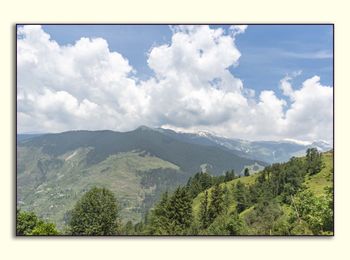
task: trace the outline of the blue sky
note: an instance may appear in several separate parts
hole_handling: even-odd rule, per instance
[[[236,38],[236,44],[241,54],[239,66],[230,68],[231,72],[242,80],[246,87],[259,91],[270,89],[275,91],[277,95],[282,96],[279,87],[279,81],[286,75],[301,71],[301,75],[293,79],[293,85],[298,86],[307,78],[317,75],[321,76],[321,83],[328,86],[333,86],[333,25],[249,25],[247,30]],[[153,76],[153,72],[147,65],[147,54],[151,47],[171,42],[172,32],[168,25],[46,25],[42,28],[50,34],[52,39],[61,44],[73,44],[82,37],[88,37],[92,38],[101,37],[107,40],[110,50],[119,52],[128,59],[131,65],[135,68],[140,79],[145,79]],[[228,29],[229,25],[211,25],[212,28],[223,28]]]
[[[193,26],[139,25],[27,25],[17,27],[17,100],[18,132],[59,132],[78,129],[91,130],[109,129],[119,131],[130,131],[141,125],[169,128],[186,132],[209,131],[223,136],[253,140],[270,140],[293,139],[310,142],[316,140],[333,141],[333,25],[199,25]]]

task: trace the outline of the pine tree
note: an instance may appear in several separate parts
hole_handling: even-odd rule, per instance
[[[224,185],[223,192],[223,210],[226,214],[228,211],[228,210],[230,203],[231,199],[230,198],[230,191],[227,186],[228,185]]]
[[[165,192],[162,196],[160,202],[156,205],[154,209],[148,217],[146,222],[148,225],[148,232],[151,234],[162,235],[169,234],[170,230],[170,222],[169,217],[170,205],[168,193],[169,192]]]
[[[220,215],[223,212],[224,206],[223,190],[219,184],[216,184],[213,188],[211,195],[211,202],[209,207],[209,211],[208,211],[210,223],[214,221],[216,217]]]
[[[201,226],[204,230],[205,229],[209,226],[209,218],[208,211],[209,203],[208,196],[208,192],[206,189],[204,196],[204,197],[201,202],[200,207],[200,218]]]
[[[238,181],[235,187],[234,194],[237,204],[236,208],[238,213],[242,212],[243,211],[247,208],[248,201],[247,196],[247,189],[244,184],[240,181]]]
[[[235,178],[235,174],[234,170],[230,170],[232,171],[226,171],[225,176],[225,182],[227,182],[234,179]]]
[[[170,221],[173,225],[173,229],[172,233],[184,232],[187,228],[189,228],[191,224],[193,219],[192,212],[192,200],[187,189],[185,188],[178,187],[173,194],[170,199],[169,212],[169,219]]]
[[[306,157],[307,163],[307,171],[311,174],[309,175],[313,175],[321,171],[322,167],[322,157],[320,152],[318,152],[316,148],[309,148],[306,153],[307,153]]]

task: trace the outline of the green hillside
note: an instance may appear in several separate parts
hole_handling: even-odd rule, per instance
[[[256,164],[264,166],[268,164],[260,161],[238,156],[233,152],[225,148],[190,143],[176,139],[163,133],[147,127],[141,127],[133,131],[127,132],[99,131],[73,131],[56,134],[48,134],[22,142],[18,146],[39,149],[44,153],[52,157],[57,157],[80,148],[92,148],[86,155],[86,161],[87,165],[91,165],[99,163],[114,154],[123,153],[133,151],[144,151],[149,154],[176,165],[180,167],[182,171],[191,174],[200,170],[200,166],[204,164],[208,165],[212,174],[219,175],[228,169],[234,169],[237,173],[247,166]]]
[[[246,177],[242,176],[242,177],[229,181],[230,182],[221,183],[220,186],[223,189],[233,190],[234,187],[237,183],[239,181],[247,185],[250,185],[254,183],[258,175],[259,174],[257,174]],[[193,201],[193,213],[197,220],[198,218],[200,206],[200,202],[203,200],[204,194],[205,192],[201,192]],[[229,193],[229,198],[230,206],[228,210],[228,212],[232,212],[235,210],[236,204],[234,197],[232,193]],[[207,190],[209,195],[210,196],[212,192],[213,188],[211,188]]]
[[[306,176],[305,184],[308,188],[311,192],[312,191],[315,195],[320,196],[324,193],[324,189],[328,187],[329,188],[333,188],[333,152],[325,152],[327,153],[323,153],[323,166],[324,166],[321,171],[317,174],[312,176]]]
[[[307,189],[311,191],[318,196],[323,196],[325,188],[333,188],[333,152],[327,152],[323,154],[323,167],[321,171],[314,176],[306,175],[304,183]],[[238,181],[242,182],[244,184],[249,186],[255,183],[256,180],[260,173],[258,173],[247,177],[243,176],[228,182],[220,184],[221,188],[231,190],[233,190]],[[193,212],[196,217],[198,217],[200,202],[204,196],[204,192],[201,192],[193,201]],[[235,210],[235,206],[236,202],[233,196],[231,196],[229,212],[233,212]],[[246,215],[251,208],[241,213],[242,216]],[[213,187],[207,190],[209,195],[211,194]],[[289,206],[283,205],[287,208]]]
[[[18,164],[18,174],[17,178],[18,204],[21,209],[28,211],[33,211],[40,216],[55,222],[61,228],[63,227],[66,214],[83,194],[93,186],[98,186],[105,187],[114,192],[120,204],[122,218],[128,220],[135,222],[140,221],[143,213],[148,209],[144,207],[145,199],[157,200],[157,194],[167,189],[172,188],[167,185],[145,187],[142,181],[145,177],[146,172],[158,169],[168,170],[174,176],[166,176],[176,184],[181,180],[183,174],[177,170],[180,169],[175,165],[155,157],[136,152],[121,153],[116,155],[112,155],[97,164],[91,166],[87,166],[84,161],[90,148],[83,148],[72,151],[55,158],[42,153],[39,149],[34,150],[23,147],[19,149]]]
[[[327,152],[322,154],[322,167],[321,171],[314,175],[306,174],[302,185],[302,189],[293,196],[295,200],[299,195],[305,192],[302,190],[310,191],[317,197],[323,199],[326,195],[327,188],[333,190],[333,152]],[[296,227],[291,227],[289,222],[295,212],[293,202],[289,204],[283,201],[280,196],[273,198],[269,198],[275,201],[279,212],[273,219],[275,226],[271,226],[272,232],[267,234],[288,235],[298,235],[302,234],[309,235],[315,234],[305,220],[300,222]],[[238,214],[243,221],[245,226],[245,234],[249,235],[264,234],[267,233],[260,233],[262,225],[254,223],[254,220],[264,218],[260,215],[255,216],[254,211],[258,206],[256,203]],[[247,177],[242,177],[220,185],[223,189],[227,188],[228,190],[233,191],[238,181],[248,186],[248,187],[252,186],[263,173],[259,173],[255,175]],[[237,202],[231,191],[229,196],[229,206],[225,213],[226,217],[230,218],[233,213],[236,212],[236,208]],[[200,202],[203,200],[204,192],[201,192],[193,201],[193,213],[197,220],[199,219]],[[330,235],[334,233],[331,231],[326,231],[316,234]],[[208,193],[211,194],[213,188],[209,188]],[[221,219],[224,223],[226,221]],[[301,159],[305,161],[305,158]]]
[[[315,149],[308,149],[306,157],[294,158],[287,162],[274,164],[251,176],[243,177],[234,177],[227,181],[223,178],[216,177],[212,179],[205,174],[196,175],[194,179],[190,179],[186,186],[178,188],[175,193],[163,195],[162,199],[151,211],[140,234],[167,235],[284,235],[333,235],[333,152],[320,153]],[[203,190],[204,186],[209,187]]]
[[[121,215],[124,222],[130,221],[134,223],[140,221],[144,215],[165,190],[173,191],[178,185],[184,185],[190,176],[201,169],[204,164],[213,175],[221,175],[224,170],[231,169],[239,172],[245,167],[259,168],[267,164],[259,161],[239,157],[225,148],[188,143],[178,140],[159,131],[145,127],[141,127],[133,131],[127,132],[99,131],[74,131],[55,134],[45,134],[19,140],[17,147],[17,207],[23,210],[35,212],[38,216],[55,222],[59,228],[63,228],[69,217],[69,211],[80,197],[93,186],[99,186],[107,188],[114,192],[122,208]]]

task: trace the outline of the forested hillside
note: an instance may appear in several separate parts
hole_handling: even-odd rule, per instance
[[[223,178],[219,179],[211,177],[204,173],[197,174],[195,179],[191,179],[186,186],[180,187],[172,194],[165,193],[161,200],[149,214],[139,231],[133,232],[149,235],[333,235],[333,152],[320,153],[315,149],[309,149],[306,157],[300,158],[292,158],[289,162],[281,164],[272,164],[259,173],[252,176]]]
[[[173,191],[167,191],[162,194],[160,200],[148,212],[143,220],[135,224],[120,214],[125,206],[116,201],[113,192],[103,188],[93,188],[82,196],[74,206],[66,214],[68,226],[61,234],[70,235],[228,235],[333,235],[333,150],[322,154],[313,148],[307,150],[307,156],[299,158],[291,158],[287,163],[278,163],[268,166],[264,170],[252,175],[247,167],[244,171],[244,176],[236,174],[234,170],[227,171],[223,176],[213,176],[204,172],[200,172],[189,178],[186,184],[178,187]],[[24,235],[48,234],[57,235],[58,233],[53,224],[44,222],[31,213],[21,211],[17,220],[17,233]],[[143,180],[145,186],[149,185],[148,177]]]
[[[178,140],[153,129],[140,126],[137,130],[126,132],[100,131],[74,131],[55,134],[49,134],[33,136],[29,138],[19,138],[17,149],[17,206],[26,211],[33,211],[39,216],[45,219],[49,219],[61,228],[67,226],[68,212],[82,195],[95,186],[109,188],[117,198],[121,206],[120,216],[126,221],[134,223],[140,222],[146,213],[166,190],[172,191],[179,185],[184,185],[190,176],[197,171],[209,171],[214,175],[220,175],[227,169],[233,169],[237,172],[240,172],[246,167],[259,169],[268,164],[237,156],[231,151],[225,148],[190,143]]]

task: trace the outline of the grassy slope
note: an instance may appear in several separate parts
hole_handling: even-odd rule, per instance
[[[225,183],[219,185],[223,188],[228,187],[226,188],[230,191],[232,191],[235,184],[239,181],[247,185],[250,185],[254,183],[258,175],[257,174],[246,177],[241,177]],[[205,192],[202,192],[194,199],[193,204],[193,212],[195,217],[197,218],[199,213],[200,207],[200,202],[203,198]],[[230,212],[235,210],[236,204],[235,200],[233,196],[232,192],[229,192],[229,194],[230,206],[228,211]],[[210,198],[212,189],[213,188],[209,188],[211,189],[208,189],[208,194]]]
[[[317,174],[312,176],[306,176],[304,184],[306,185],[307,189],[311,190],[315,195],[320,196],[323,194],[325,187],[333,187],[333,154],[332,152],[323,153],[322,161],[323,159],[323,167],[321,171]],[[254,183],[259,173],[248,177],[242,177],[238,179],[233,180],[229,182],[221,184],[222,188],[226,187],[232,191],[233,187],[239,180],[246,185],[250,185]],[[193,204],[193,210],[195,218],[198,219],[199,212],[200,206],[200,202],[204,196],[204,192],[202,192],[194,199]],[[227,212],[233,212],[236,206],[236,202],[231,191],[229,195],[230,201],[230,206]],[[286,218],[289,214],[291,210],[288,205],[283,204],[282,206],[283,214],[280,218]],[[244,218],[253,210],[254,206],[253,206],[240,213],[240,216]],[[212,188],[208,189],[209,196],[210,196]]]
[[[323,154],[323,162],[324,166],[321,171],[317,174],[313,176],[310,176],[306,177],[305,185],[316,195],[319,196],[323,194],[324,188],[329,187],[333,187],[333,153],[329,152]]]
[[[146,189],[142,189],[140,183],[141,177],[138,172],[152,169],[165,168],[177,169],[179,168],[175,165],[155,157],[144,155],[134,152],[122,153],[110,156],[105,160],[95,165],[88,167],[83,163],[89,150],[88,148],[80,149],[66,153],[58,158],[63,162],[63,166],[57,169],[52,169],[47,172],[44,181],[38,181],[39,170],[35,162],[41,159],[51,160],[48,156],[37,150],[34,153],[33,150],[27,151],[23,148],[20,152],[19,161],[19,165],[26,162],[28,163],[18,171],[17,182],[18,180],[18,198],[19,206],[24,210],[31,210],[43,217],[55,222],[61,229],[63,226],[63,221],[64,215],[87,190],[93,186],[103,186],[112,190],[116,195],[121,207],[121,217],[126,220],[139,221],[141,218],[140,206],[145,195],[152,192],[152,188]]]

